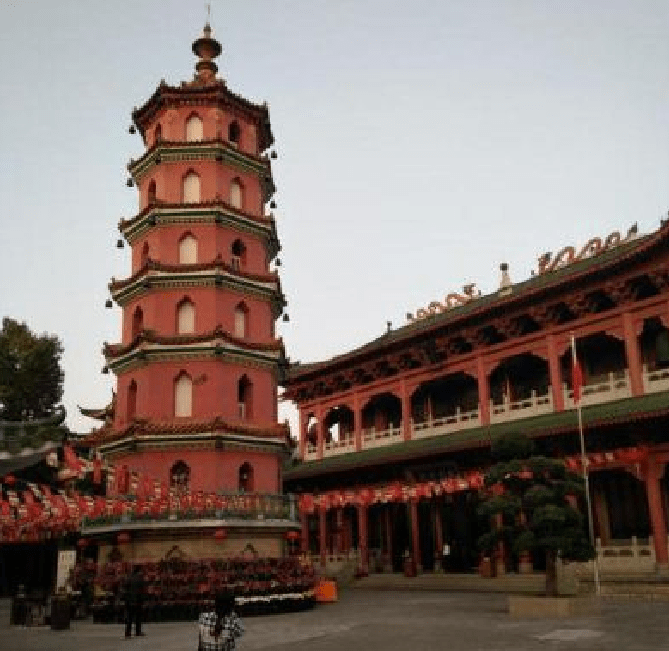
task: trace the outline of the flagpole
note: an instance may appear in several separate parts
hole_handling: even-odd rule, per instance
[[[593,563],[594,572],[595,594],[600,597],[601,589],[599,567],[596,542],[594,532],[594,526],[589,486],[589,482],[588,463],[585,451],[585,444],[583,428],[582,412],[580,390],[580,386],[578,400],[575,400],[577,409],[581,454],[581,461],[585,490],[590,540],[595,552]],[[575,340],[574,335],[571,335],[571,344],[573,369],[577,369],[578,361],[576,354]],[[575,388],[573,385],[574,395],[576,399]]]

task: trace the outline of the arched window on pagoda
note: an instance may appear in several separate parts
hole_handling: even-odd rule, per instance
[[[140,266],[141,267],[142,267],[147,264],[147,263],[149,259],[149,254],[150,250],[149,243],[145,241],[142,247],[141,253]]]
[[[184,461],[179,460],[170,468],[170,487],[178,493],[185,493],[189,492],[190,484],[190,477],[191,473],[190,468]]]
[[[137,399],[137,384],[135,380],[132,380],[129,385],[127,393],[126,414],[126,421],[128,422],[132,421],[135,417],[136,413]]]
[[[234,269],[239,270],[244,269],[246,265],[246,247],[241,239],[236,239],[233,243],[231,249],[231,264]]]
[[[186,142],[195,142],[203,140],[203,123],[200,117],[193,113],[186,121]]]
[[[156,203],[156,182],[152,179],[148,186],[147,199],[148,205],[152,205]]]
[[[233,179],[230,185],[230,196],[229,201],[231,206],[235,208],[242,209],[243,205],[243,187],[240,180],[236,178],[237,179]]]
[[[196,238],[191,234],[187,232],[179,241],[178,254],[179,264],[194,264],[197,262],[198,254],[198,243]]]
[[[158,143],[162,141],[162,128],[160,123],[158,123],[155,128],[154,133],[154,143]]]
[[[176,317],[177,325],[177,333],[182,334],[195,333],[195,305],[190,299],[185,298],[178,304]]]
[[[175,417],[188,417],[192,416],[192,379],[184,372],[175,379],[174,389]]]
[[[247,375],[243,375],[238,382],[238,417],[241,419],[248,419],[252,418],[253,386]]]
[[[183,178],[183,203],[200,203],[200,178],[195,172],[191,171]]]
[[[248,309],[245,303],[241,302],[235,307],[234,316],[234,335],[239,338],[243,338],[247,335],[248,329]]]
[[[143,311],[140,306],[137,306],[133,313],[132,319],[132,323],[131,338],[133,339],[139,335],[144,328],[143,321]]]
[[[239,123],[235,120],[229,124],[228,131],[228,138],[229,142],[236,146],[240,145],[241,129]]]
[[[246,462],[241,465],[238,471],[238,488],[239,492],[248,493],[254,491],[254,472],[253,467],[250,463]]]

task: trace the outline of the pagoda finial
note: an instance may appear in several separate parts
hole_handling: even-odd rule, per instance
[[[220,43],[212,37],[212,30],[209,21],[211,10],[211,3],[207,3],[207,20],[204,27],[202,36],[193,43],[192,48],[194,54],[199,57],[196,67],[195,82],[203,84],[210,84],[215,82],[218,68],[214,60],[221,54],[222,48]]]

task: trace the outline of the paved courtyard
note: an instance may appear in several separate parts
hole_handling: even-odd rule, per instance
[[[604,600],[599,615],[566,620],[512,620],[505,612],[505,597],[501,595],[458,593],[438,593],[350,590],[343,593],[339,603],[319,606],[312,611],[246,619],[247,632],[238,646],[241,651],[257,649],[328,651],[334,650],[395,651],[417,651],[443,649],[455,651],[539,650],[642,651],[669,648],[669,603]],[[45,628],[18,628],[9,626],[9,605],[5,600],[0,607],[0,650],[5,651],[108,651],[119,649],[174,651],[196,649],[196,625],[187,623],[155,623],[146,625],[147,637],[124,640],[122,626],[95,624],[91,621],[73,622],[71,630],[59,632]]]

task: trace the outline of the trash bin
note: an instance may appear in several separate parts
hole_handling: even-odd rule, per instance
[[[404,575],[408,577],[417,577],[417,569],[413,557],[409,556],[404,557]]]
[[[27,613],[27,601],[25,593],[19,587],[19,590],[13,599],[11,604],[10,623],[12,625],[26,625]]]
[[[52,630],[64,630],[70,628],[71,609],[69,596],[58,594],[53,596],[51,603],[51,626]]]

